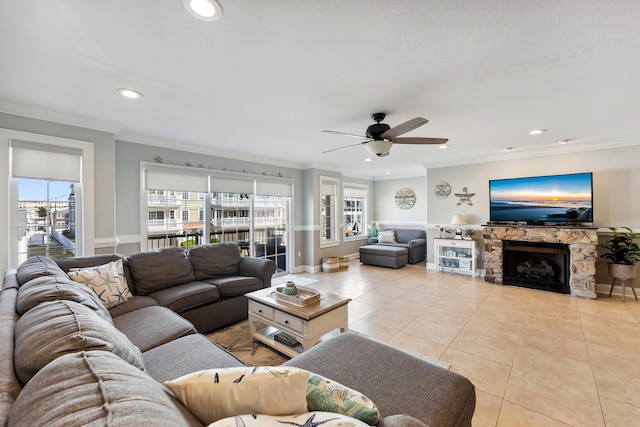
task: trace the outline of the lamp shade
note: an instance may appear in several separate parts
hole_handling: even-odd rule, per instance
[[[455,214],[451,221],[452,226],[453,225],[466,225],[466,222],[463,215],[461,214]]]

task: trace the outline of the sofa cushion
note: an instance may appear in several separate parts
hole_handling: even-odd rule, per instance
[[[148,295],[150,297],[158,301],[160,305],[168,308],[178,313],[203,305],[212,303],[220,299],[220,293],[216,287],[208,283],[197,281],[193,281],[154,292]]]
[[[109,314],[110,314],[112,318],[117,317],[122,315],[145,307],[154,306],[158,306],[158,301],[148,296],[133,295],[133,297],[125,302],[114,307],[109,310]]]
[[[280,416],[276,416],[260,414],[249,414],[226,418],[211,424],[207,427],[235,427],[239,426],[248,427],[279,427],[284,425],[305,426],[342,427],[368,427],[369,425],[356,419],[336,413],[315,411],[317,412],[306,412],[301,414]]]
[[[193,281],[196,279],[192,269],[191,264],[185,255],[184,251],[179,248],[168,248],[157,251],[145,252],[141,252],[133,254],[128,258],[128,264],[137,295],[147,295],[153,292],[173,286]]]
[[[37,277],[46,276],[51,276],[61,278],[65,278],[66,274],[62,271],[54,261],[48,258],[40,256],[36,256],[26,259],[17,269],[17,280],[22,285]]]
[[[227,417],[245,414],[287,415],[307,412],[305,394],[309,373],[300,369],[289,367],[238,367],[197,371],[164,383],[189,410],[205,425]]]
[[[190,261],[197,279],[200,280],[238,274],[238,267],[241,257],[240,249],[238,245],[234,243],[219,243],[211,245],[201,245],[190,248],[188,255]]]
[[[101,318],[88,308],[80,304],[70,301],[59,300],[43,303],[24,314],[17,322],[15,329],[15,346],[14,361],[16,373],[21,382],[25,384],[41,369],[50,362],[65,354],[85,350],[101,350],[110,351],[137,368],[143,370],[144,362],[140,350],[132,344],[130,340],[110,323]]]
[[[113,319],[115,327],[126,335],[131,341],[135,345],[143,352],[176,339],[183,336],[196,333],[196,330],[192,324],[184,318],[165,307],[157,306],[149,306],[124,314]]]
[[[125,302],[132,297],[126,282],[122,282],[123,275],[119,273],[115,263],[112,262],[104,265],[69,271],[68,275],[70,279],[87,287],[96,293],[105,307],[109,309]],[[120,261],[120,269],[122,272],[122,262]]]
[[[42,425],[51,426],[90,425],[128,425],[132,426],[153,425],[187,426],[191,424],[179,408],[178,403],[165,392],[161,385],[146,374],[110,352],[98,351],[82,351],[61,356],[40,370],[25,387],[15,402],[9,415],[9,425],[17,427]]]
[[[93,291],[78,283],[71,281],[68,277],[64,278],[52,277],[39,277],[31,280],[20,288],[18,295],[16,306],[18,313],[22,315],[39,304],[47,301],[64,300],[72,301],[83,305],[93,310],[101,317],[109,322],[112,322],[110,314],[104,306],[99,298]]]
[[[147,372],[155,379],[160,382],[171,380],[196,371],[226,367],[241,367],[246,365],[230,353],[201,334],[191,334],[177,339],[147,351],[143,353],[144,361]],[[185,352],[185,348],[190,350]]]
[[[243,295],[249,292],[261,289],[263,285],[262,281],[258,278],[254,277],[240,276],[230,276],[228,277],[224,277],[206,280],[206,282],[216,286],[218,289],[221,296],[222,297],[226,298]]]

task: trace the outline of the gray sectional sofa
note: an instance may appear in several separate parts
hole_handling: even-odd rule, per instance
[[[161,383],[191,372],[205,369],[243,366],[242,362],[201,334],[185,314],[198,321],[204,330],[223,320],[208,321],[196,302],[200,294],[211,316],[218,317],[220,310],[230,319],[236,319],[237,302],[225,303],[240,296],[229,288],[234,275],[240,287],[251,288],[254,276],[239,275],[240,266],[232,276],[220,258],[229,260],[235,251],[225,246],[212,245],[190,254],[195,279],[177,266],[169,268],[168,258],[176,257],[177,251],[148,253],[127,258],[129,286],[135,286],[135,296],[107,311],[99,296],[83,284],[69,280],[67,273],[71,268],[93,266],[123,258],[114,254],[55,261],[40,257],[30,258],[17,269],[6,271],[0,298],[0,426],[77,426],[91,425],[200,426],[204,425]],[[466,378],[393,348],[353,333],[346,333],[330,339],[285,363],[325,376],[364,393],[379,406],[382,416],[379,426],[470,426],[475,406],[475,388]],[[261,286],[269,285],[274,263],[263,264],[260,268],[244,258],[238,264],[247,262],[262,275]],[[211,302],[213,295],[201,283],[212,280],[219,289],[221,302]],[[168,279],[159,277],[169,274],[178,285],[164,287]],[[153,268],[152,255],[160,262]],[[186,284],[185,290],[170,289]],[[218,262],[218,272],[210,267]]]
[[[426,260],[426,250],[427,240],[426,231],[422,230],[400,229],[394,229],[395,238],[393,243],[380,243],[378,237],[373,237],[368,240],[368,245],[391,246],[401,248],[406,248],[408,252],[408,257],[407,262],[410,264],[414,264]],[[390,230],[382,230],[385,231],[392,231]]]

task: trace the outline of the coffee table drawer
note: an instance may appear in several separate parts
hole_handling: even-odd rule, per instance
[[[276,323],[280,324],[298,332],[304,332],[305,330],[304,324],[304,320],[284,313],[276,310],[275,315],[275,319]]]
[[[274,315],[275,311],[273,308],[251,301],[249,301],[249,311],[270,320],[274,320]]]

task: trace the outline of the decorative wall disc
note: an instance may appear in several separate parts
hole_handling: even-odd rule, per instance
[[[415,203],[415,195],[412,189],[407,188],[403,188],[398,190],[395,196],[395,203],[398,208],[403,209],[409,209],[413,207]]]
[[[442,198],[447,198],[451,193],[451,186],[446,182],[442,182],[436,185],[435,184],[434,192],[437,197]]]

